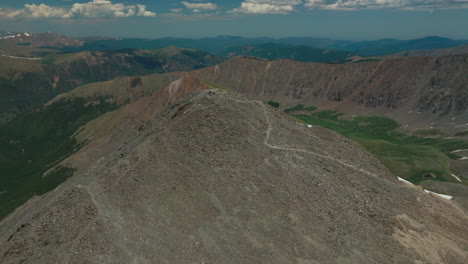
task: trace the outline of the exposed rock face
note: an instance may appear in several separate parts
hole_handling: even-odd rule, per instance
[[[357,63],[338,64],[308,63],[287,60],[269,61],[250,58],[235,58],[219,65],[190,72],[188,74],[201,79],[241,93],[252,99],[280,102],[283,107],[294,106],[298,104],[312,105],[327,109],[332,108],[348,114],[369,115],[382,115],[395,119],[405,125],[427,125],[434,122],[451,130],[456,125],[463,125],[468,122],[468,54],[436,58],[416,57]],[[115,97],[119,86],[102,92],[100,83],[78,88],[80,93],[63,94],[59,97],[103,95]],[[175,79],[187,73],[170,73],[171,74],[153,75],[142,77],[147,91],[161,88],[161,81],[150,82],[155,79]],[[457,121],[451,122],[455,116]]]
[[[361,105],[367,108],[385,108],[389,110],[401,108],[427,112],[440,116],[449,114],[458,115],[464,112],[468,106],[467,96],[468,84],[468,54],[462,55],[437,58],[408,58],[389,60],[378,62],[371,62],[340,64],[303,63],[285,60],[271,62],[246,58],[236,58],[218,66],[197,71],[194,75],[220,84],[256,98],[271,99],[289,104],[300,103],[319,103],[330,102],[336,104],[348,103]]]
[[[361,147],[331,131],[318,127],[309,128],[262,104],[219,91],[208,90],[195,94],[171,106],[159,116],[150,119],[142,129],[127,128],[127,138],[121,147],[98,161],[85,173],[72,178],[55,190],[32,202],[3,221],[0,228],[0,255],[3,263],[327,263],[464,263],[468,262],[467,215],[450,202],[430,195],[401,183]],[[190,86],[204,86],[188,76],[186,82]],[[183,83],[172,89],[184,90]],[[123,132],[115,130],[112,137]]]
[[[298,104],[313,105],[323,109],[334,109],[350,115],[383,115],[396,120],[409,130],[413,130],[434,126],[449,131],[464,129],[463,125],[468,122],[467,106],[468,76],[468,54],[435,58],[405,58],[374,62],[351,63],[338,65],[314,63],[303,63],[285,60],[271,62],[246,58],[235,58],[221,65],[197,71],[191,74],[235,90],[254,98],[266,101],[272,100],[280,103],[284,107],[290,107]]]

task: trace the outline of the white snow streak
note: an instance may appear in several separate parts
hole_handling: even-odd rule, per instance
[[[411,185],[415,185],[414,184],[402,178],[398,177],[397,177],[399,181],[401,181]]]
[[[458,180],[456,181],[462,182],[462,180],[457,176],[452,173],[451,176],[452,176],[456,179]]]
[[[453,198],[453,196],[441,194],[426,190],[424,190],[426,193],[433,194],[448,200],[452,200]]]

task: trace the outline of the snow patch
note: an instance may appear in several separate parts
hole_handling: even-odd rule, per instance
[[[468,149],[459,149],[461,150],[457,150],[450,152],[453,153],[464,152],[468,151]],[[458,160],[467,160],[468,158],[468,157],[462,157]]]
[[[453,198],[453,196],[441,194],[426,190],[424,190],[426,193],[433,194],[448,200],[452,200]]]
[[[410,182],[402,178],[398,177],[397,177],[399,181],[401,181],[411,185],[415,185]]]
[[[451,152],[454,153],[465,151],[468,151],[468,149],[458,149],[460,150],[455,150]]]
[[[453,176],[457,181],[462,182],[462,180],[457,176],[452,173],[451,176]]]
[[[34,60],[39,60],[43,58],[39,58],[25,57],[19,57],[13,56],[3,55],[1,56],[15,59],[19,59]]]
[[[7,39],[14,38],[17,36],[13,35],[10,35],[6,36],[0,37],[0,39]]]

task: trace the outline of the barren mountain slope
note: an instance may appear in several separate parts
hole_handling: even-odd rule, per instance
[[[76,173],[80,173],[89,168],[95,160],[99,159],[111,152],[117,150],[119,146],[125,142],[137,129],[143,129],[147,124],[151,120],[170,104],[178,101],[189,94],[202,90],[211,88],[205,84],[192,76],[186,75],[178,79],[146,96],[125,105],[114,111],[109,112],[86,124],[77,131],[74,136],[80,143],[86,143],[86,145],[76,153],[65,159],[61,164],[78,169]]]
[[[249,58],[236,58],[217,66],[196,71],[192,74],[198,77],[238,91],[252,98],[277,101],[286,107],[298,104],[313,105],[325,108],[335,108],[342,112],[349,114],[368,114],[383,115],[396,119],[401,123],[413,126],[426,126],[430,123],[435,122],[440,126],[465,124],[468,119],[466,112],[468,105],[468,54],[436,58],[405,58],[375,62],[350,63],[337,65],[318,63],[304,63],[286,60],[266,61]],[[458,120],[453,122],[452,117],[461,116]]]
[[[468,120],[467,108],[468,104],[468,54],[436,58],[414,57],[356,63],[338,64],[308,63],[286,60],[271,61],[238,57],[219,65],[194,71],[189,74],[207,82],[242,93],[250,98],[266,101],[271,100],[281,103],[282,108],[292,107],[298,104],[312,105],[327,109],[331,108],[350,115],[382,115],[395,119],[404,126],[408,125],[408,129],[426,128],[430,126],[440,127],[449,130],[463,130]],[[61,97],[76,96],[80,97],[84,94],[97,94],[99,83],[80,88],[81,94],[65,94]],[[142,78],[147,90],[151,90],[152,84],[146,80],[151,77],[147,76]],[[114,97],[113,90],[106,90],[106,95]]]
[[[0,228],[0,254],[3,263],[280,263],[464,263],[468,260],[468,231],[466,227],[467,216],[450,202],[430,195],[401,183],[367,152],[349,140],[321,127],[307,127],[260,103],[215,90],[197,93],[173,105],[140,129],[134,129],[120,149],[97,161],[86,173],[73,177],[55,190],[34,201],[3,221]]]
[[[33,196],[42,194],[55,188],[75,171],[79,173],[87,168],[93,162],[116,148],[126,140],[127,134],[121,132],[115,137],[112,132],[117,131],[132,131],[142,126],[147,121],[151,119],[170,103],[175,102],[190,93],[210,87],[198,79],[187,76],[180,77],[181,73],[161,75],[155,75],[147,77],[123,77],[112,81],[99,83],[95,89],[88,90],[78,89],[73,90],[71,94],[84,96],[86,98],[75,98],[59,97],[39,111],[21,117],[3,126],[0,132],[0,176],[2,180],[0,186],[0,193],[3,197],[0,201],[0,220]],[[106,95],[108,91],[112,92],[112,97]],[[147,89],[148,84],[152,85]]]

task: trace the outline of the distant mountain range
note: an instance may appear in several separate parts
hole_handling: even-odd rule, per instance
[[[182,47],[198,49],[208,52],[215,53],[220,53],[229,48],[237,46],[265,44],[265,43],[278,44],[307,46],[319,49],[329,49],[347,51],[363,56],[373,56],[390,54],[408,50],[425,50],[445,48],[460,46],[468,43],[466,40],[456,40],[434,36],[427,37],[409,40],[387,39],[372,41],[368,41],[354,42],[348,41],[306,37],[302,38],[282,38],[278,39],[270,38],[251,38],[220,36],[222,37],[195,39],[173,38],[149,39],[104,39],[100,38],[96,39],[90,38],[84,40],[85,42],[83,46],[79,48],[88,50],[132,48],[139,49],[151,49],[160,48],[171,45]]]
[[[373,56],[380,55],[391,54],[403,51],[412,50],[429,50],[436,49],[449,48],[463,45],[468,43],[468,41],[462,41],[445,38],[433,36],[410,40],[384,39],[375,41],[371,41],[359,42],[349,44],[342,46],[337,46],[333,48],[346,50],[351,51],[362,56]]]
[[[467,42],[437,37],[429,37],[411,40],[382,39],[377,41],[355,42],[317,38],[247,38],[227,36],[198,39],[168,38],[158,39],[121,39],[101,37],[92,37],[77,39],[61,34],[52,33],[2,32],[0,36],[0,115],[0,120],[10,120],[12,113],[18,113],[45,102],[55,96],[87,83],[108,80],[122,76],[143,75],[176,71],[188,71],[219,64],[232,57],[245,56],[271,60],[286,59],[308,62],[340,63],[390,59],[395,57],[452,55],[466,52]],[[178,48],[169,45],[175,45],[188,48]]]
[[[387,55],[385,56],[391,58],[394,57],[438,57],[452,55],[463,54],[468,53],[468,43],[467,45],[459,46],[455,47],[438,49],[420,50],[412,50],[399,52],[391,55]]]
[[[71,90],[87,83],[110,80],[122,76],[143,75],[176,71],[189,71],[221,63],[225,60],[218,56],[209,54],[202,51],[172,47],[155,50],[133,50],[129,49],[120,51],[84,51],[72,53],[56,53],[33,59],[29,58],[4,55],[0,56],[0,124],[3,119],[10,119],[12,114],[27,111],[46,102],[58,94]]]
[[[185,38],[169,38],[151,39],[135,38],[87,37],[76,39],[62,34],[50,33],[6,32],[0,32],[0,54],[17,56],[34,57],[60,52],[72,52],[102,50],[156,49],[173,46],[200,50],[228,58],[241,55],[254,56],[269,59],[276,59],[283,58],[309,62],[347,62],[349,57],[354,56],[370,57],[396,54],[396,56],[413,56],[410,54],[430,54],[426,51],[441,49],[449,49],[468,45],[468,40],[456,40],[435,36],[430,36],[422,38],[408,40],[390,39],[383,39],[372,41],[363,41],[355,42],[343,40],[335,40],[323,38],[303,37],[279,38],[248,38],[233,36],[220,36],[212,38],[189,39]],[[427,56],[433,56],[437,54],[450,55],[459,54],[465,49],[448,50],[433,53]],[[423,50],[427,52],[415,52]]]
[[[372,41],[358,41],[336,40],[324,38],[304,37],[274,38],[248,38],[236,36],[221,36],[209,38],[192,39],[186,38],[163,38],[155,39],[133,38],[119,38],[96,36],[98,37],[71,38],[62,34],[50,33],[40,33],[0,32],[0,49],[16,50],[26,46],[44,49],[57,49],[61,51],[72,52],[80,51],[101,50],[142,49],[158,49],[170,46],[174,46],[186,48],[197,49],[216,54],[222,54],[234,47],[241,47],[247,45],[272,44],[276,44],[300,46],[305,46],[317,49],[346,51],[361,56],[373,56],[386,55],[409,50],[429,50],[455,47],[468,44],[468,40],[457,40],[435,36],[430,36],[422,38],[406,40],[392,39],[383,39]]]
[[[301,45],[323,49],[328,49],[334,47],[339,47],[347,43],[352,43],[348,41],[340,41],[318,38],[285,38],[281,39],[265,38],[248,38],[232,36],[218,36],[220,37],[195,39],[181,38],[167,38],[153,39],[131,38],[111,38],[93,37],[83,38],[84,45],[74,49],[97,50],[105,49],[115,50],[127,48],[142,49],[156,49],[171,46],[183,47],[197,49],[212,53],[219,53],[228,48],[237,46],[262,44],[269,43],[293,45]],[[63,50],[72,51],[75,50],[71,47]]]
[[[284,59],[288,59],[306,62],[315,62],[338,63],[344,63],[350,61],[349,58],[355,54],[347,51],[334,50],[315,48],[302,45],[293,45],[270,43],[265,44],[249,45],[229,47],[218,54],[228,58],[239,56],[251,56],[271,60]]]
[[[0,32],[0,54],[30,57],[37,56],[41,56],[47,54],[54,53],[58,50],[70,48],[76,49],[82,46],[85,42],[62,34],[52,33],[41,33],[19,32]]]

